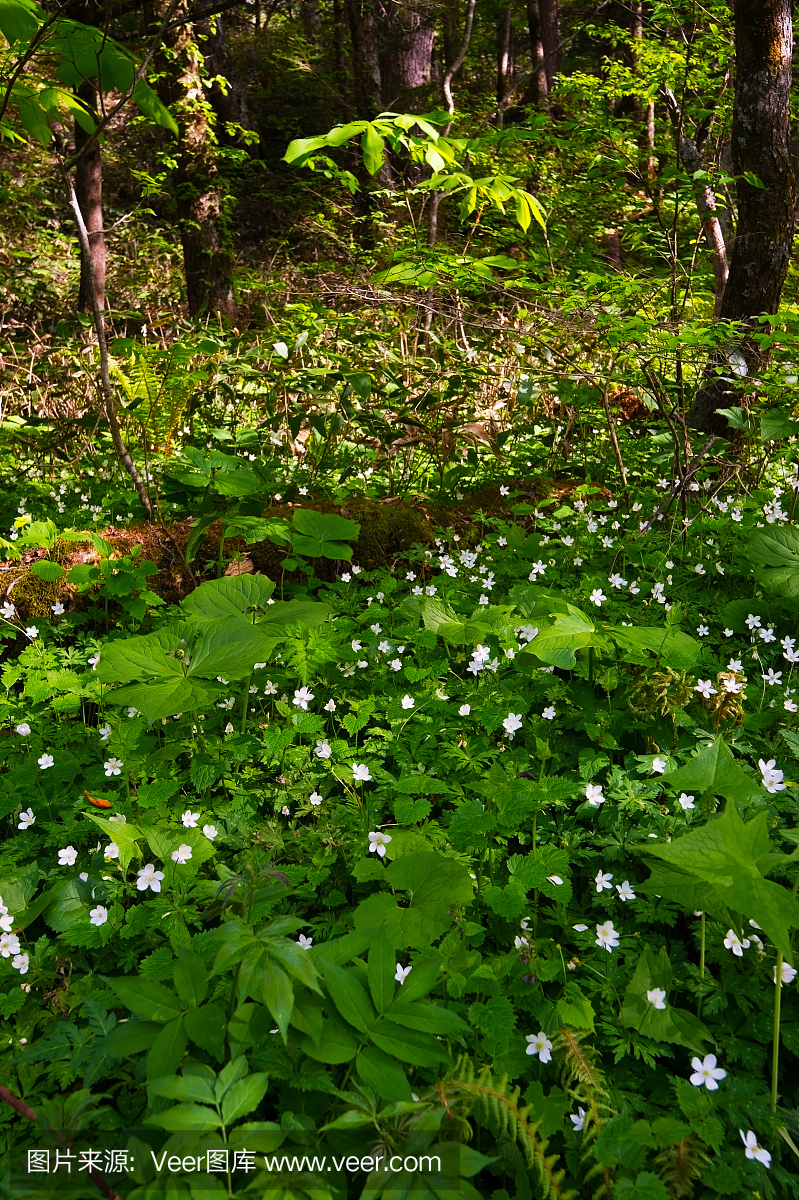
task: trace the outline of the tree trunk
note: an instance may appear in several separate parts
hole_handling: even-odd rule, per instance
[[[664,92],[669,113],[676,134],[678,155],[688,175],[693,178],[696,203],[706,241],[711,252],[714,272],[714,317],[720,317],[729,271],[729,267],[724,229],[720,218],[714,190],[706,181],[707,166],[703,154],[703,149],[710,131],[712,118],[705,119],[692,138],[685,129],[685,118],[671,89],[665,87]]]
[[[102,196],[102,152],[99,139],[95,139],[79,159],[75,169],[75,191],[88,236],[89,260],[81,249],[81,271],[78,304],[79,311],[90,314],[93,310],[93,290],[101,312],[106,308],[106,247],[104,234]],[[98,119],[96,100],[96,81],[86,81],[78,89],[77,95],[91,112],[94,118]],[[76,121],[74,131],[75,150],[78,154],[86,145],[89,136]]]
[[[559,26],[559,11],[558,0],[538,0],[540,26],[544,57],[544,62],[548,91],[552,91],[559,69],[559,49],[560,45]]]
[[[382,103],[385,109],[392,109],[398,93],[423,86],[430,82],[435,28],[426,13],[409,4],[389,4],[383,10],[380,58]]]
[[[453,51],[449,45],[447,49],[447,60],[442,81],[442,89],[447,110],[450,115],[454,115],[455,111],[454,99],[451,88],[453,77],[462,67],[469,49],[472,31],[476,0],[467,0],[463,35],[457,49]],[[435,237],[432,238],[431,245],[435,244]],[[447,134],[450,129],[447,125]]]
[[[237,314],[232,285],[233,262],[224,210],[225,196],[216,161],[215,115],[204,94],[204,64],[195,29],[188,19],[188,0],[182,0],[172,20],[185,19],[185,23],[173,26],[166,35],[172,55],[167,63],[163,99],[171,105],[179,130],[179,137],[174,194],[183,251],[188,310],[191,316],[214,312],[233,319]],[[158,0],[157,15],[163,15],[166,0]]]
[[[758,315],[777,313],[791,255],[796,213],[796,186],[789,145],[790,99],[793,41],[791,0],[734,0],[735,38],[735,93],[732,129],[732,153],[735,176],[753,173],[764,186],[758,187],[740,177],[737,184],[737,228],[731,249],[729,275],[720,312],[721,320],[742,322],[745,336],[740,349],[750,377],[766,367],[768,355],[747,332],[759,326]],[[726,436],[729,431],[725,420],[717,415],[717,409],[741,402],[717,369],[726,365],[726,356],[720,351],[709,362],[704,385],[697,394],[688,417],[689,424],[701,431]]]
[[[370,119],[382,111],[381,72],[379,53],[379,39],[376,16],[371,0],[344,0],[351,38],[353,81],[353,95],[355,115],[360,119]]]
[[[512,0],[500,14],[499,23],[497,31],[497,68],[496,89],[497,111],[497,124],[500,128],[503,124],[504,102],[511,89],[512,63]]]
[[[527,13],[532,65],[532,75],[521,101],[522,105],[543,109],[547,106],[550,85],[547,73],[540,0],[527,0]]]

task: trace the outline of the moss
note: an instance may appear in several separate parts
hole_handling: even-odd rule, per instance
[[[63,579],[55,582],[47,582],[34,575],[26,565],[3,572],[2,581],[6,598],[14,604],[20,617],[24,621],[52,617],[52,606],[59,601],[66,604],[69,598],[68,586]]]

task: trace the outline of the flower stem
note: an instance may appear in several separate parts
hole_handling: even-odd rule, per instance
[[[706,934],[706,915],[703,910],[701,915],[700,938],[700,979],[704,984],[705,964]],[[701,1018],[703,999],[703,995],[700,993],[698,1001],[698,1010],[697,1015]]]
[[[779,1047],[781,1010],[782,969],[784,960],[783,952],[778,950],[775,972],[775,994],[773,1016],[772,1078],[771,1083],[770,1109],[773,1115],[776,1111],[778,1090]],[[795,897],[799,888],[799,875],[798,873],[791,890],[791,895]]]

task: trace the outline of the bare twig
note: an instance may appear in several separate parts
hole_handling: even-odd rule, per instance
[[[75,191],[72,176],[62,163],[63,178],[67,189],[69,203],[75,217],[81,251],[89,267],[88,278],[94,326],[98,342],[103,403],[117,457],[132,480],[140,500],[151,518],[153,513],[152,504],[145,485],[123,439],[117,414],[110,374],[110,364],[103,316],[99,305],[92,265],[88,234]]]
[[[4,1086],[0,1084],[0,1098],[11,1107],[20,1115],[30,1121],[35,1123],[37,1119],[37,1113]],[[104,1175],[93,1167],[89,1167],[87,1172],[89,1176],[107,1200],[121,1200],[120,1196]],[[61,1142],[65,1144],[57,1130],[53,1131]]]

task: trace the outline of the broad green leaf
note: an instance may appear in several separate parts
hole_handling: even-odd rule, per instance
[[[65,569],[57,563],[44,559],[31,564],[30,571],[39,578],[47,582],[54,582],[61,578],[65,573]]]
[[[341,1017],[360,1032],[366,1033],[375,1021],[375,1014],[365,990],[355,977],[340,967],[325,960],[323,967],[325,981],[332,1000]]]
[[[190,1008],[186,1011],[184,1021],[186,1033],[193,1042],[219,1059],[224,1055],[224,1041],[227,1025],[225,1013],[218,1004],[212,1002],[198,1007]]]
[[[576,984],[568,983],[564,990],[564,994],[557,1002],[557,1014],[563,1025],[578,1029],[593,1030],[595,1013],[590,1000],[584,994]]]
[[[676,790],[724,797],[730,800],[747,800],[761,786],[754,779],[743,772],[721,736],[717,736],[711,746],[705,748],[683,767],[665,773],[662,777],[663,782]]]
[[[164,1027],[160,1024],[152,1021],[126,1021],[119,1024],[95,1046],[100,1052],[115,1057],[126,1057],[149,1049]]]
[[[167,129],[177,137],[179,132],[177,124],[174,118],[147,82],[143,79],[139,79],[136,84],[132,96],[134,102],[143,114],[155,123]]]
[[[193,1102],[208,1104],[214,1104],[214,1090],[210,1082],[203,1078],[196,1076],[180,1076],[173,1075],[148,1081],[148,1092],[155,1095],[178,1101]]]
[[[370,1035],[372,1042],[381,1049],[395,1058],[415,1066],[432,1067],[449,1060],[449,1056],[444,1048],[431,1035],[405,1027],[401,1028],[384,1021],[379,1021],[371,1030]]]
[[[674,867],[690,873],[711,886],[722,903],[748,919],[753,918],[791,962],[793,958],[789,930],[799,927],[799,902],[789,889],[764,878],[762,871],[772,865],[767,828],[768,816],[764,809],[746,824],[739,816],[732,800],[728,800],[722,815],[669,843],[655,844],[649,842],[638,847],[641,852],[664,860]]]
[[[382,928],[369,950],[368,961],[368,983],[373,1002],[378,1012],[384,1012],[392,1001],[395,989],[396,954],[393,946]]]
[[[179,1104],[159,1115],[147,1118],[147,1123],[156,1125],[170,1131],[190,1130],[195,1131],[208,1131],[222,1127],[222,1120],[213,1109],[201,1105],[190,1103]]]
[[[352,549],[343,539],[356,540],[361,529],[358,524],[335,514],[318,513],[312,510],[295,509],[292,519],[294,530],[292,537],[292,547],[295,552],[310,557],[322,557],[351,560]]]
[[[172,1019],[164,1025],[152,1044],[146,1062],[146,1075],[148,1079],[161,1077],[165,1074],[172,1074],[176,1072],[184,1056],[188,1042],[182,1015]]]
[[[104,643],[96,671],[97,677],[101,682],[115,684],[129,683],[146,677],[183,676],[182,657],[188,647],[193,631],[187,622],[176,622],[152,634],[125,638]]]
[[[263,966],[257,997],[269,1008],[285,1042],[294,1001],[294,991],[290,978],[283,969],[270,959],[267,959]]]
[[[364,131],[361,143],[364,164],[367,170],[371,175],[375,175],[382,167],[384,159],[385,140],[371,122]]]
[[[793,604],[799,601],[799,530],[793,525],[787,524],[754,531],[746,547],[746,556],[755,568],[756,579],[769,589],[778,593],[780,598]]]
[[[214,685],[212,690],[193,680],[185,679],[181,675],[162,680],[152,679],[147,682],[129,684],[112,690],[107,696],[108,702],[118,705],[131,706],[139,711],[148,721],[153,722],[185,712],[190,712],[211,705],[221,692],[219,685]]]
[[[130,823],[113,822],[93,811],[87,811],[83,814],[99,827],[108,839],[109,843],[114,843],[119,849],[118,861],[123,869],[127,868],[132,858],[141,856],[137,842],[144,836],[137,826]]]
[[[418,1001],[402,1001],[395,999],[384,1015],[385,1019],[393,1022],[405,1028],[412,1029],[442,1037],[460,1037],[468,1032],[468,1025],[450,1009],[444,1008],[439,1005]],[[403,992],[411,980],[409,975],[403,987]]]
[[[436,985],[439,979],[442,963],[441,956],[437,953],[424,958],[418,958],[413,964],[412,970],[398,990],[396,998],[400,1006],[420,999],[427,995]]]
[[[229,1125],[249,1113],[258,1106],[266,1093],[268,1085],[268,1076],[264,1073],[255,1073],[233,1084],[225,1096],[222,1106],[222,1113],[225,1124]]]
[[[256,609],[266,613],[268,600],[272,597],[275,585],[268,577],[254,574],[245,574],[206,582],[195,589],[182,603],[182,607],[193,623],[199,627],[231,617],[239,618]]]
[[[182,1006],[176,995],[153,978],[135,977],[127,977],[109,978],[107,983],[127,1008],[151,1021],[166,1022],[181,1014]]]
[[[0,0],[0,32],[11,47],[16,43],[29,43],[44,20],[44,14],[39,5],[29,0]]]
[[[361,1079],[365,1083],[384,1099],[390,1101],[408,1101],[412,1099],[411,1090],[404,1072],[396,1060],[374,1046],[367,1046],[359,1052],[356,1058],[356,1070]]]
[[[307,1036],[302,1043],[302,1048],[305,1053],[317,1061],[330,1064],[338,1064],[351,1061],[355,1056],[359,1044],[352,1030],[342,1022],[328,1019],[324,1021],[322,1030],[318,1042]]]

